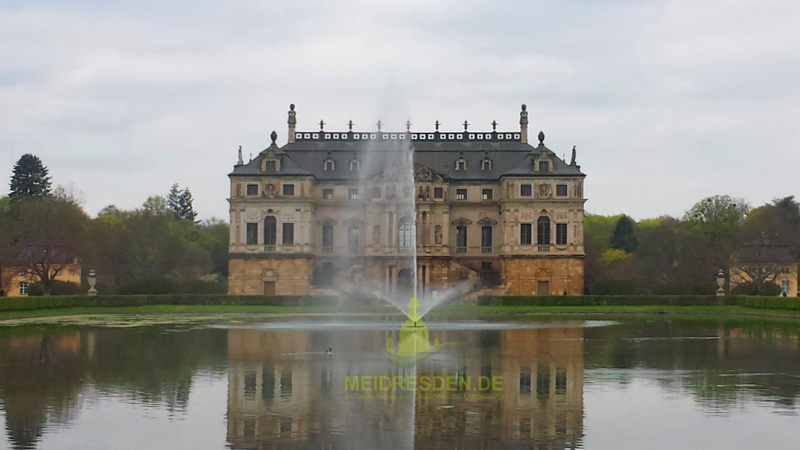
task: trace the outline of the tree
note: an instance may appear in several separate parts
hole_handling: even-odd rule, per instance
[[[66,186],[58,185],[55,189],[52,194],[55,198],[66,201],[70,202],[78,206],[84,206],[85,202],[84,194],[81,190],[77,189],[73,183]]]
[[[613,249],[623,250],[628,253],[632,253],[636,250],[638,243],[635,233],[633,220],[624,214],[617,222],[610,241],[609,246]]]
[[[38,157],[31,154],[24,154],[16,163],[13,168],[13,173],[10,184],[11,191],[9,195],[13,198],[19,198],[31,196],[36,197],[44,197],[50,195],[51,181],[46,168]]]
[[[197,215],[197,214],[193,209],[193,199],[191,193],[187,187],[181,193],[179,198],[178,207],[178,218],[182,220],[194,221]]]
[[[213,218],[205,220],[200,224],[199,242],[201,247],[205,249],[211,259],[212,267],[212,273],[221,274],[219,275],[228,276],[229,240],[229,227],[226,222]]]
[[[180,204],[181,192],[177,183],[173,184],[167,197],[167,205],[170,210],[178,217],[180,212]]]
[[[716,196],[708,197],[695,204],[684,216],[684,220],[694,223],[711,225],[716,224],[742,224],[750,209],[749,205],[741,198],[734,198],[728,195],[718,195]]]
[[[766,204],[753,210],[748,216],[744,225],[744,240],[749,241],[766,236],[770,237],[774,240],[786,245],[795,259],[800,260],[800,204],[794,200],[794,195],[779,199],[774,199],[772,204]]]
[[[143,204],[140,211],[145,214],[162,216],[160,215],[167,215],[169,211],[168,200],[161,196],[150,196]]]
[[[692,268],[684,273],[688,278],[694,280],[694,292],[705,291],[707,286],[713,287],[713,277],[720,269],[727,271],[731,254],[740,244],[743,224],[750,210],[749,206],[744,199],[736,198],[726,195],[719,195],[706,198],[695,204],[684,216],[685,226],[683,230],[682,251],[683,255],[684,269]]]
[[[780,275],[790,273],[789,268],[794,261],[786,246],[769,237],[761,237],[742,246],[732,255],[730,273],[731,280],[748,283],[755,295],[765,295],[769,292],[773,292],[777,279]]]
[[[678,281],[677,263],[679,254],[678,239],[679,220],[671,217],[662,217],[657,219],[639,222],[639,244],[636,251],[639,290],[643,293],[656,294],[676,293],[681,291]]]
[[[3,216],[4,252],[8,264],[26,269],[39,279],[45,295],[49,295],[56,280],[68,264],[78,264],[86,245],[86,227],[88,218],[80,207],[71,202],[50,197],[41,198],[29,197],[16,200],[9,213]]]

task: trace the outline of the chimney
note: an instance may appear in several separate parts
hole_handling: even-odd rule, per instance
[[[288,121],[287,119],[288,127],[288,143],[294,143],[295,141],[296,114],[295,108],[295,104],[290,104],[290,109],[288,112]]]
[[[521,105],[520,120],[520,129],[521,133],[520,135],[521,143],[526,144],[528,143],[528,117],[527,106],[524,104]]]

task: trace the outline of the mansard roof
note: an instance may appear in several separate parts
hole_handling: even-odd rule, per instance
[[[504,176],[525,177],[584,177],[579,165],[566,163],[543,144],[544,135],[540,133],[540,143],[535,147],[520,140],[520,131],[475,133],[471,132],[398,133],[374,132],[369,133],[351,132],[333,133],[329,132],[295,133],[295,140],[281,147],[272,147],[275,155],[281,158],[281,171],[269,175],[283,176],[312,175],[320,181],[357,180],[365,175],[372,176],[392,167],[391,159],[401,157],[406,146],[410,145],[413,151],[414,163],[428,168],[441,175],[445,180],[460,181],[498,180]],[[235,167],[230,176],[262,176],[260,161],[267,153],[268,148],[249,163]],[[534,172],[534,162],[544,157],[552,162],[552,172],[543,173]],[[349,162],[353,159],[360,160],[360,170],[350,170]],[[466,163],[466,169],[456,171],[456,161],[462,158]],[[483,170],[481,162],[487,158],[492,161],[490,170]],[[325,170],[324,162],[329,158],[335,161],[333,169]]]

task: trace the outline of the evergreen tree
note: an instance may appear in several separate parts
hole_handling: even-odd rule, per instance
[[[181,193],[179,198],[178,207],[178,219],[185,220],[194,221],[197,215],[197,214],[193,209],[193,204],[192,206],[193,199],[190,190],[186,187]]]
[[[173,184],[167,197],[167,205],[170,211],[174,213],[176,217],[180,218],[180,211],[181,209],[180,204],[181,192],[177,183]]]
[[[44,197],[50,195],[51,191],[51,181],[48,174],[48,170],[37,156],[30,154],[24,154],[16,163],[13,168],[13,173],[10,185],[11,190],[10,195],[12,198],[35,197]]]
[[[623,250],[628,253],[632,253],[638,247],[638,243],[634,229],[634,223],[632,219],[625,215],[623,215],[617,222],[609,244],[612,249],[618,249]]]

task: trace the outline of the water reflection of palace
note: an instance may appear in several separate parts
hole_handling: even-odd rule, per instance
[[[228,330],[229,393],[228,398],[228,441],[233,448],[304,448],[309,445],[330,448],[398,448],[406,446],[418,448],[493,448],[499,445],[554,449],[577,448],[583,436],[583,330],[579,328],[542,328],[498,331],[431,331],[431,340],[436,335],[443,342],[460,342],[464,344],[440,358],[431,358],[416,369],[397,369],[387,361],[383,352],[388,333],[379,331],[302,331],[280,332],[238,329]],[[480,377],[503,377],[503,397],[490,399],[467,395],[472,391],[461,390],[462,399],[449,399],[445,396],[419,396],[414,405],[409,400],[388,398],[346,399],[345,376],[467,376],[475,387]],[[329,357],[320,351],[334,338],[348,348]]]

